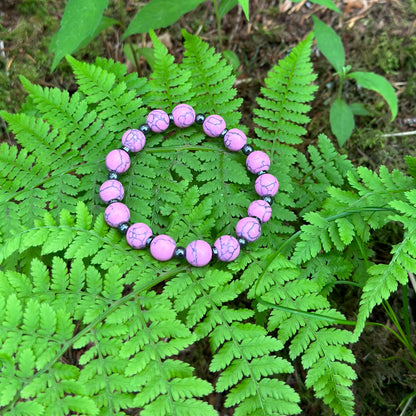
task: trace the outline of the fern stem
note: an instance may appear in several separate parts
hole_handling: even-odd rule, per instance
[[[293,308],[275,305],[260,298],[256,298],[259,303],[274,309],[299,315],[318,319],[322,319],[330,322],[335,324],[355,326],[357,321],[344,320],[338,319],[325,315],[312,312],[303,311]]]
[[[123,0],[119,0],[120,17],[120,21],[123,32],[127,31],[126,30],[126,24],[125,13],[125,8]],[[129,36],[128,39],[128,44],[132,54],[136,68],[136,73],[140,76],[139,68],[139,64],[136,52],[135,53],[134,47],[131,40],[131,36]]]
[[[218,0],[213,0],[214,7],[215,11],[217,27],[219,44],[221,50],[223,49],[223,45],[221,29],[221,19],[219,13]]]

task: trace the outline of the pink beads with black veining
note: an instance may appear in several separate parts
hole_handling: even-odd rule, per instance
[[[102,184],[99,191],[99,195],[103,201],[109,204],[104,213],[105,220],[109,226],[117,228],[126,235],[126,241],[134,249],[142,249],[148,246],[151,254],[156,260],[167,261],[173,258],[185,258],[190,265],[196,267],[202,267],[208,265],[215,255],[220,261],[227,262],[235,260],[240,253],[240,249],[250,242],[256,241],[261,236],[261,224],[270,220],[272,212],[271,206],[272,198],[278,191],[279,184],[276,178],[268,172],[270,165],[270,157],[262,151],[253,150],[252,146],[247,145],[247,138],[244,132],[238,128],[226,129],[226,124],[223,118],[216,114],[205,117],[200,114],[196,115],[194,110],[189,104],[179,104],[172,111],[171,116],[162,110],[158,109],[151,111],[146,118],[146,123],[137,129],[128,129],[121,138],[122,148],[110,151],[106,158],[106,167],[110,171],[109,179]],[[249,206],[247,212],[248,216],[237,221],[235,230],[237,238],[230,235],[219,236],[212,246],[204,240],[195,240],[189,243],[186,248],[177,247],[175,240],[170,236],[163,234],[154,236],[150,227],[143,223],[135,223],[129,226],[130,214],[128,207],[121,202],[124,197],[124,187],[118,180],[118,176],[128,170],[130,166],[130,157],[128,153],[140,152],[144,148],[148,132],[160,133],[168,129],[171,120],[176,127],[187,128],[195,122],[201,124],[206,135],[213,138],[222,136],[226,149],[235,152],[241,150],[247,156],[246,165],[249,172],[258,176],[255,182],[255,192],[264,199],[255,200]]]

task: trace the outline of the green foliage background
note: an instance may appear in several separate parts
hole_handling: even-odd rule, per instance
[[[352,387],[354,357],[349,347],[361,334],[372,310],[407,280],[407,272],[416,272],[416,203],[414,159],[408,158],[409,176],[381,167],[378,173],[354,166],[322,135],[304,151],[299,150],[308,120],[307,114],[316,89],[310,59],[311,35],[270,71],[254,111],[257,137],[250,140],[257,148],[266,150],[272,161],[271,173],[278,177],[281,189],[275,199],[272,219],[264,226],[262,237],[230,264],[217,263],[197,270],[173,260],[164,264],[154,261],[147,251],[133,251],[116,231],[107,228],[97,190],[107,175],[104,163],[106,152],[118,146],[123,131],[141,124],[150,108],[170,110],[178,103],[187,102],[199,112],[221,114],[229,127],[241,127],[232,68],[202,40],[185,32],[185,57],[179,65],[154,35],[155,67],[149,79],[138,78],[119,63],[98,58],[93,66],[68,57],[80,87],[75,94],[34,85],[21,79],[29,95],[25,113],[0,113],[16,135],[19,146],[1,145],[0,247],[0,414],[63,415],[72,412],[90,415],[121,414],[134,407],[144,415],[217,415],[216,410],[204,399],[210,392],[225,392],[225,407],[235,407],[234,415],[288,415],[301,413],[300,397],[287,378],[299,360],[306,373],[304,383],[338,415],[354,416]],[[244,168],[244,155],[227,153],[219,141],[206,138],[197,126],[163,135],[153,135],[122,180],[133,220],[148,222],[156,233],[162,230],[184,245],[196,238],[210,240],[232,231],[255,195],[251,179]],[[403,226],[403,241],[393,247],[390,264],[378,264],[372,259],[372,233],[392,220]],[[214,384],[204,380],[180,354],[207,337],[212,349],[211,372],[216,376]],[[334,302],[334,287],[347,281],[356,284],[360,302],[353,331],[340,325],[351,324]]]

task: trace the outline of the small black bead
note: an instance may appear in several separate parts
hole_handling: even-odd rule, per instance
[[[114,171],[110,171],[108,175],[108,179],[111,180],[117,180],[119,179],[119,175],[118,173]]]
[[[247,145],[244,145],[242,149],[241,149],[244,155],[248,156],[249,154],[253,152],[254,149],[253,148],[251,145],[245,144]]]
[[[151,130],[148,124],[144,123],[146,124],[143,124],[139,126],[139,130],[145,135],[148,135],[151,131]]]
[[[220,135],[223,139],[229,130],[228,129],[224,129],[221,133]]]
[[[146,241],[146,246],[149,247],[151,243],[155,236],[150,236]]]
[[[202,125],[205,119],[205,115],[198,113],[200,114],[196,114],[195,121],[198,124]]]
[[[248,241],[242,237],[239,237],[238,240],[238,242],[241,248],[245,248],[247,245]]]
[[[123,223],[118,226],[118,230],[123,234],[126,234],[128,229],[130,225],[127,223]]]
[[[119,148],[129,154],[131,151],[128,147],[123,145],[124,146],[122,146]]]
[[[109,201],[108,200],[108,205],[119,202],[121,202],[117,199],[113,199]]]
[[[173,114],[169,113],[168,115],[170,123],[173,123],[174,121]]]
[[[267,195],[261,198],[270,205],[274,204],[273,203],[273,198],[271,196]]]
[[[186,255],[186,249],[183,247],[176,247],[175,251],[174,252],[174,257],[178,259],[184,259]]]
[[[213,258],[216,258],[218,254],[217,248],[214,246],[211,247],[212,249]]]
[[[256,174],[259,176],[260,176],[267,173],[267,171],[262,171],[264,170],[260,171]]]

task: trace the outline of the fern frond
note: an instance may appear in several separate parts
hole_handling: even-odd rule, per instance
[[[258,98],[257,101],[261,108],[253,110],[257,117],[253,120],[261,127],[255,130],[261,139],[269,141],[273,155],[282,143],[293,145],[301,143],[301,137],[307,131],[301,126],[308,122],[309,118],[305,115],[311,107],[307,103],[311,101],[317,88],[312,83],[316,77],[313,73],[310,58],[310,50],[313,39],[312,33],[307,38],[296,46],[287,57],[279,62],[268,75],[266,79],[266,87],[261,90],[265,98]]]
[[[300,215],[318,208],[322,206],[322,201],[326,199],[328,195],[328,189],[330,186],[337,187],[343,186],[346,181],[347,173],[353,169],[351,162],[347,159],[345,155],[340,155],[331,142],[324,134],[318,136],[317,146],[308,145],[308,158],[302,153],[297,153],[297,164],[300,170],[300,175],[297,182],[299,186],[296,199],[296,205],[300,210]]]
[[[253,110],[255,115],[254,121],[259,126],[254,129],[259,139],[254,139],[255,145],[267,152],[272,161],[270,172],[278,177],[280,185],[280,190],[273,207],[273,217],[277,220],[270,224],[265,236],[273,244],[272,234],[291,234],[295,229],[289,224],[297,219],[291,208],[295,205],[294,199],[298,197],[299,191],[293,181],[297,151],[288,145],[301,143],[301,136],[307,133],[303,125],[309,121],[307,115],[316,87],[312,83],[315,78],[311,69],[310,53],[312,44],[312,37],[309,36],[292,50],[290,54],[271,70],[265,80],[266,87],[261,89],[262,97],[256,98],[259,108]]]
[[[272,337],[268,336],[265,330],[257,325],[244,322],[253,315],[249,309],[229,307],[227,303],[234,300],[247,286],[245,282],[237,280],[231,281],[232,276],[229,272],[211,271],[205,274],[190,272],[178,275],[167,283],[164,291],[165,295],[174,300],[174,308],[183,316],[189,328],[194,328],[193,332],[198,339],[209,336],[214,357],[210,365],[210,370],[214,372],[222,371],[216,385],[216,391],[220,392],[230,390],[225,403],[229,407],[236,406],[235,414],[287,415],[299,413],[298,396],[292,389],[281,381],[274,379],[275,375],[291,372],[292,366],[283,358],[275,357],[274,353],[282,348],[282,344]]]
[[[143,285],[135,292],[124,295],[123,273],[116,266],[104,273],[92,266],[85,266],[81,259],[74,260],[69,270],[66,262],[61,257],[53,257],[51,269],[38,259],[32,261],[30,276],[10,271],[0,273],[0,303],[3,307],[0,316],[0,355],[2,361],[10,364],[6,371],[8,377],[0,379],[1,390],[0,403],[5,409],[19,413],[27,408],[36,408],[47,414],[67,414],[72,411],[95,416],[104,410],[115,414],[121,410],[133,407],[143,407],[143,414],[167,414],[190,415],[196,412],[200,414],[215,415],[213,408],[198,398],[211,393],[212,387],[209,383],[194,376],[192,367],[174,358],[182,350],[189,346],[194,338],[185,325],[178,321],[169,301],[153,292],[146,292]],[[82,366],[81,370],[71,364],[62,364],[59,359],[70,349],[84,349],[74,364]],[[74,324],[77,319],[77,332]]]
[[[267,266],[262,268],[262,273],[257,283],[249,290],[249,297],[259,300],[258,310],[263,311],[267,308],[272,309],[268,322],[268,327],[270,331],[277,329],[277,339],[284,344],[289,343],[289,356],[293,360],[300,356],[303,368],[308,371],[305,382],[308,388],[313,388],[316,395],[332,408],[337,415],[349,416],[353,415],[354,398],[350,388],[356,376],[350,365],[355,362],[354,356],[346,346],[353,341],[352,333],[345,330],[330,327],[334,322],[346,320],[342,314],[331,308],[330,304],[326,298],[320,294],[320,287],[317,282],[300,276],[300,272],[295,264],[282,256],[271,254],[265,257]]]
[[[388,299],[391,294],[397,290],[398,284],[405,285],[408,281],[408,273],[416,273],[416,190],[405,192],[405,201],[397,200],[391,201],[389,205],[399,213],[390,216],[389,219],[401,223],[404,229],[404,233],[403,240],[398,244],[394,245],[391,251],[393,256],[389,264],[378,264],[374,265],[368,269],[369,277],[363,288],[363,292],[360,305],[355,332],[357,338],[364,328],[365,323],[374,307],[383,301]]]

